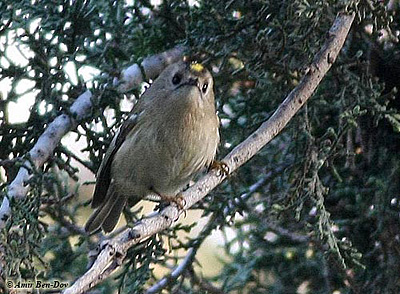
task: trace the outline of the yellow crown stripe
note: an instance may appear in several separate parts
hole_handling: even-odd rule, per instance
[[[194,72],[199,72],[203,71],[204,68],[202,64],[198,63],[192,63],[190,66],[191,70],[196,71]]]

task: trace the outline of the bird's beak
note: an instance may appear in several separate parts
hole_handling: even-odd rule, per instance
[[[191,86],[195,86],[199,91],[201,95],[202,93],[202,91],[201,91],[198,78],[192,78],[192,77],[188,79],[188,81],[180,85],[179,87],[186,86],[184,85]]]

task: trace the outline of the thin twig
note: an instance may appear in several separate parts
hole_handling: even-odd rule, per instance
[[[222,289],[218,288],[210,283],[210,282],[202,278],[198,277],[196,273],[193,268],[192,266],[188,271],[194,283],[198,285],[201,289],[202,291],[201,293],[220,294],[227,294]]]
[[[156,293],[160,291],[168,285],[175,281],[179,276],[183,274],[184,270],[191,266],[195,256],[198,250],[203,242],[210,234],[212,230],[218,226],[217,219],[219,217],[219,213],[214,212],[209,219],[207,223],[199,234],[193,245],[189,249],[187,254],[181,263],[169,274],[163,278],[147,290],[145,294],[151,294]]]
[[[195,255],[197,251],[193,248],[190,248],[187,254],[183,260],[171,273],[164,277],[154,285],[148,289],[145,293],[146,294],[154,294],[159,292],[160,291],[172,282],[176,280],[179,276],[181,276],[184,271],[191,265]]]
[[[21,157],[15,157],[17,158],[9,159],[0,160],[0,166],[9,167],[13,166],[16,163],[20,161],[22,161]]]
[[[267,228],[283,237],[287,238],[293,242],[300,243],[304,243],[309,242],[312,240],[310,236],[302,234],[294,233],[290,231],[287,229],[281,227],[274,223],[267,223],[269,224],[265,224]]]
[[[229,210],[233,207],[237,207],[240,203],[242,203],[246,201],[258,190],[262,187],[274,176],[278,173],[282,171],[287,167],[285,166],[281,167],[274,171],[270,171],[265,175],[259,179],[256,183],[252,184],[249,188],[248,191],[242,194],[237,198],[235,198],[230,202],[226,208],[224,208],[224,215],[227,215]]]
[[[83,228],[76,225],[68,220],[63,216],[62,215],[58,215],[49,208],[45,210],[48,215],[52,218],[57,221],[62,225],[70,232],[75,235],[87,236],[87,233]]]
[[[69,157],[73,158],[74,159],[85,167],[90,171],[93,173],[96,173],[96,171],[93,165],[90,161],[87,161],[82,159],[74,153],[69,150],[64,146],[60,146],[58,147],[60,151]]]

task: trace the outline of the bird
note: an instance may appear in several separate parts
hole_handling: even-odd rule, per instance
[[[220,139],[219,130],[219,119],[216,112],[214,94],[214,82],[210,71],[200,63],[185,60],[181,60],[166,67],[139,99],[115,135],[101,163],[96,176],[96,182],[91,205],[95,210],[89,218],[84,229],[90,234],[102,230],[106,233],[112,232],[118,222],[123,209],[126,205],[133,206],[148,195],[155,194],[159,195],[161,199],[170,202],[177,201],[180,194],[194,176],[206,168],[211,166],[214,161]]]

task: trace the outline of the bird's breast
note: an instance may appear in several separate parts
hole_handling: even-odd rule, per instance
[[[115,172],[125,171],[126,177],[121,179],[120,186],[126,190],[130,190],[135,194],[144,194],[152,188],[159,193],[167,195],[173,195],[179,192],[192,178],[198,172],[205,166],[210,164],[214,157],[219,139],[217,119],[215,111],[207,112],[192,105],[182,109],[182,105],[164,109],[162,116],[152,116],[150,112],[144,113],[137,125],[121,147],[116,157],[114,169]]]

